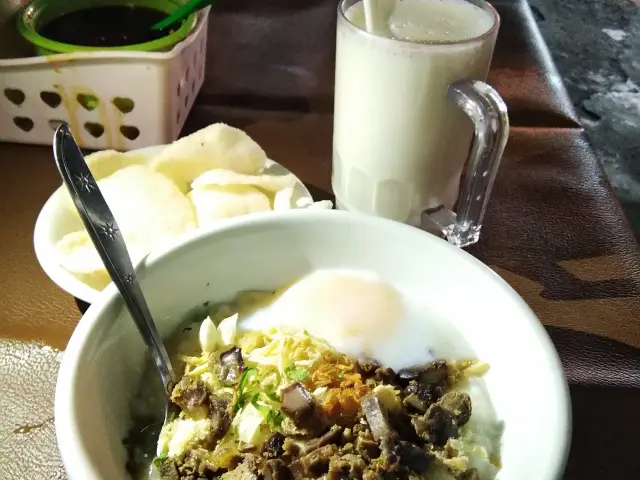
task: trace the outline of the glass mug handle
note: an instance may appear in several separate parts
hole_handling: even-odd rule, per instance
[[[461,80],[453,83],[447,88],[446,96],[463,110],[474,124],[474,135],[472,148],[458,201],[457,214],[443,206],[423,211],[421,218],[422,228],[431,232],[434,226],[453,245],[463,247],[476,243],[479,239],[483,219],[496,175],[508,139],[509,123],[506,105],[498,93],[490,86],[482,81],[472,80]]]

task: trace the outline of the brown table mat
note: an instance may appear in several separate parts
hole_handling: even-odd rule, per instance
[[[333,100],[336,0],[235,0],[228,2],[220,2],[213,7],[210,20],[206,78],[196,110],[213,105],[232,105],[264,110],[331,112]],[[493,3],[501,14],[502,22],[489,80],[504,96],[508,104],[511,124],[523,126],[579,127],[570,102],[537,27],[526,0],[498,0]]]
[[[470,251],[493,267],[524,297],[548,329],[557,347],[572,386],[575,428],[571,459],[566,478],[629,478],[640,461],[631,451],[636,425],[640,424],[640,411],[631,405],[640,401],[640,326],[636,317],[640,309],[639,261],[634,242],[609,189],[579,130],[514,128],[512,132],[489,209],[481,243]],[[43,341],[62,348],[80,315],[73,299],[53,285],[40,270],[33,255],[30,236],[35,218],[46,196],[60,183],[48,148],[0,145],[3,168],[0,183],[4,196],[0,250],[5,258],[5,273],[0,280],[0,336]],[[16,469],[8,480],[34,474],[37,464],[44,475],[27,478],[52,478],[61,471],[58,463],[51,414],[53,389],[60,353],[11,341],[0,341],[0,381],[10,395],[0,396],[0,409],[9,413],[0,424],[0,457],[12,459],[2,468]],[[331,116],[324,114],[262,114],[253,122],[241,111],[234,116],[228,111],[227,121],[243,126],[269,153],[318,190],[329,190]],[[619,453],[615,462],[605,461],[602,455],[591,455],[593,451]],[[26,389],[22,377],[36,381],[37,389]],[[23,425],[35,427],[25,434],[19,431]]]
[[[55,441],[53,418],[54,390],[58,367],[62,354],[49,347],[38,345],[38,340],[59,348],[64,347],[79,317],[73,298],[63,292],[47,278],[36,262],[32,239],[35,219],[44,202],[61,181],[52,159],[49,148],[0,144],[0,220],[0,252],[2,256],[2,273],[0,277],[0,413],[0,480],[44,480],[65,479]]]

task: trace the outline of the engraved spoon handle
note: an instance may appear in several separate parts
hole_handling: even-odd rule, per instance
[[[67,124],[62,123],[55,132],[53,141],[54,149],[54,156],[58,169],[90,237],[101,258],[108,273],[121,294],[132,317],[151,355],[160,375],[168,398],[170,398],[176,378],[167,352],[152,317],[138,280],[124,241],[116,221],[96,183]]]

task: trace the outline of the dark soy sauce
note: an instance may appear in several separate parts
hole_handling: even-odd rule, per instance
[[[168,13],[149,7],[137,6],[114,5],[89,8],[68,13],[53,19],[39,28],[37,33],[48,39],[72,45],[103,48],[110,47],[119,47],[138,44],[153,41],[168,35],[174,30],[169,29],[159,30],[151,30],[151,26],[168,17]]]

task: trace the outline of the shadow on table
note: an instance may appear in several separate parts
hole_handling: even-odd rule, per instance
[[[320,188],[306,182],[305,185],[309,191],[312,197],[315,201],[328,200],[335,202],[335,198],[332,193],[330,193],[321,188]]]
[[[255,16],[264,15],[271,13],[281,14],[284,13],[291,13],[300,10],[309,9],[314,7],[319,4],[324,4],[327,0],[307,0],[303,1],[295,0],[270,0],[267,2],[260,0],[235,0],[232,2],[220,2],[220,4],[214,6],[214,12],[219,13],[232,12],[236,13],[247,12]]]
[[[640,349],[634,347],[619,341],[593,334],[559,327],[547,326],[546,329],[549,334],[560,357],[569,383],[573,385],[592,385],[596,387],[631,388],[637,389],[638,400],[640,405]]]
[[[637,451],[638,426],[640,425],[640,397],[636,388],[584,385],[570,385],[572,403],[573,423],[572,442],[564,480],[610,479],[615,480],[637,479],[640,471],[640,457]],[[611,456],[611,452],[617,452],[619,455]]]
[[[621,480],[638,478],[640,470],[640,458],[635,450],[638,427],[640,423],[640,350],[620,342],[592,334],[556,327],[546,327],[560,357],[569,382],[572,407],[572,442],[564,480],[603,479]],[[611,457],[611,452],[617,452],[616,457]]]
[[[74,297],[76,304],[82,315],[84,315],[90,306],[90,304],[84,301]]]

